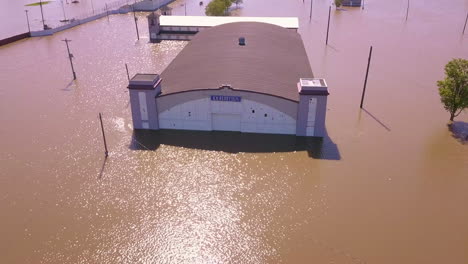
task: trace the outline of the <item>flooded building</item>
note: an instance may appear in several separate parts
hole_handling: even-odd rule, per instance
[[[354,7],[352,6],[359,7],[360,7],[362,3],[361,4],[362,0],[343,0],[342,3],[343,6],[347,6]]]
[[[149,29],[150,42],[157,43],[163,40],[191,40],[197,33],[210,28],[224,24],[240,22],[258,22],[272,24],[297,32],[299,25],[298,17],[246,17],[224,16],[171,16],[170,13],[167,13],[167,9],[161,9],[162,16],[154,12],[147,16]]]
[[[197,34],[193,39],[161,74],[137,74],[129,82],[130,99],[134,129],[168,129],[218,131],[236,131],[250,133],[288,134],[302,136],[325,136],[325,120],[328,90],[325,80],[314,78],[302,40],[298,33],[276,25],[254,22],[236,22],[213,27]]]

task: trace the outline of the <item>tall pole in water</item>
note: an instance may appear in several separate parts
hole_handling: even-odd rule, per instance
[[[137,21],[138,20],[135,14],[135,10],[133,5],[132,9],[133,9],[134,18],[135,26],[136,26],[137,38],[139,41],[139,32],[138,28]]]
[[[464,27],[463,31],[463,35],[464,35],[466,27],[466,26],[468,19],[468,11],[467,13],[467,17],[466,18]]]
[[[406,16],[406,20],[407,22],[409,12],[410,0],[407,0],[407,9]]]
[[[106,140],[103,124],[102,117],[101,113],[99,113],[99,116],[101,127],[103,138],[105,150],[105,157],[109,156],[108,155],[108,152]]]
[[[70,52],[68,42],[71,42],[71,40],[66,39],[61,41],[64,41],[66,43],[68,55],[70,62],[73,75],[73,80],[76,80],[76,74],[74,70],[74,67],[72,61],[73,56]]]
[[[128,81],[130,81],[129,72],[128,67],[126,62],[125,64],[127,75]]]
[[[91,4],[93,13],[94,15],[95,11],[93,1],[94,0],[91,0]]]
[[[310,13],[309,20],[311,20],[312,14],[313,0],[311,0]]]
[[[63,22],[67,22],[68,21],[65,14],[65,8],[64,10],[63,0],[61,0],[61,4],[64,17],[64,20],[60,21]]]
[[[329,28],[330,22],[331,6],[330,7],[329,5],[329,9],[328,22],[327,28],[326,41],[326,45],[328,45]]]
[[[360,106],[360,108],[363,108],[363,103],[366,90],[367,81],[369,70],[371,60],[372,52],[372,47],[371,45],[370,49],[368,61],[368,63],[367,67],[365,80],[363,89],[361,101]]]
[[[29,19],[28,14],[28,10],[25,10],[26,18],[27,18],[28,32],[31,32],[30,27]]]
[[[43,14],[42,1],[43,0],[40,0],[39,4],[40,6],[42,21],[43,25],[43,29],[46,30],[46,27]]]

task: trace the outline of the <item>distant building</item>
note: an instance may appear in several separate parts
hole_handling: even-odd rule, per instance
[[[272,24],[297,32],[299,22],[297,17],[247,17],[225,16],[221,17],[211,16],[179,16],[161,15],[157,13],[152,13],[147,16],[149,29],[150,42],[156,43],[165,40],[191,40],[197,33],[210,28],[228,23],[243,22],[259,22]],[[159,13],[163,13],[162,8]]]
[[[362,3],[361,4],[362,0],[343,0],[342,5],[345,6],[349,6],[354,7],[352,6],[360,7]]]
[[[133,6],[134,11],[142,11],[146,12],[150,11],[154,11],[161,8],[162,7],[163,8],[168,4],[174,1],[175,0],[144,0],[130,4]]]
[[[216,131],[236,131],[250,133],[288,134],[302,136],[325,136],[325,121],[328,90],[324,79],[314,79],[302,40],[298,33],[275,25],[255,22],[238,22],[216,26],[198,33],[193,39],[161,74],[137,74],[129,82],[130,99],[134,129],[170,129]]]

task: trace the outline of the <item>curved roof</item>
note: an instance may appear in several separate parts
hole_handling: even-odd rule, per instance
[[[162,81],[162,94],[168,94],[200,89],[217,89],[224,84],[229,85],[234,89],[252,91],[281,97],[292,100],[298,101],[298,93],[297,84],[301,78],[313,76],[301,37],[297,32],[269,24],[254,22],[238,22],[217,26],[203,31],[197,34],[161,74]],[[244,37],[246,45],[240,47],[238,37]]]

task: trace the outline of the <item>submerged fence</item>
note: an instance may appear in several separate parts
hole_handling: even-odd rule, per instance
[[[74,17],[65,22],[60,22],[60,25],[47,25],[53,28],[45,30],[32,31],[3,39],[0,39],[0,46],[8,44],[29,37],[36,37],[52,35],[55,33],[92,21],[114,14],[124,14],[133,11],[152,11],[168,4],[175,0],[119,0],[110,3],[106,3],[104,7],[94,9],[90,12]]]
[[[110,3],[107,3],[103,8],[95,9],[91,12],[70,19],[66,22],[59,26],[54,27],[50,29],[37,31],[31,31],[31,37],[46,36],[83,24],[88,22],[102,18],[109,15],[116,14],[123,14],[132,11],[132,4],[144,1],[145,0],[139,0],[133,1],[133,3],[129,5],[130,0],[121,0]]]
[[[133,11],[151,11],[159,8],[175,0],[120,0],[115,2],[107,3],[103,8],[95,9],[91,12],[73,18],[61,25],[52,28],[47,30],[31,31],[31,37],[52,35],[53,34],[82,24],[108,16],[114,14],[124,14]]]

